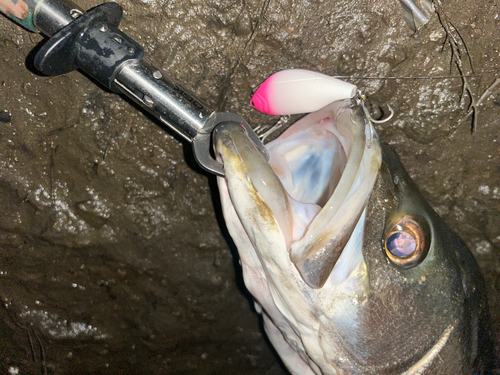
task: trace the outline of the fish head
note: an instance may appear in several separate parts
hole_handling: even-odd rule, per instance
[[[240,256],[245,284],[256,300],[256,309],[263,314],[265,329],[276,350],[293,374],[381,374],[470,373],[481,357],[481,322],[485,322],[487,308],[482,278],[475,260],[461,239],[445,224],[424,199],[392,150],[381,142],[361,105],[350,100],[333,103],[301,119],[275,140],[266,145],[270,155],[269,163],[262,157],[241,125],[222,124],[213,132],[216,157],[224,165],[225,177],[218,180],[224,217]]]
[[[382,143],[382,162],[378,177],[367,205],[363,245],[363,259],[365,263],[370,292],[359,310],[359,323],[364,333],[364,340],[356,346],[375,373],[428,374],[483,374],[485,364],[490,360],[491,350],[488,310],[484,282],[478,266],[471,252],[460,238],[436,213],[421,194],[392,149]],[[390,372],[388,363],[394,363]]]

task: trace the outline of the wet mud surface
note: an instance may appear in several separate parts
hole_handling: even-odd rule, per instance
[[[195,163],[190,148],[130,102],[107,91],[78,71],[58,77],[42,77],[32,69],[29,53],[43,38],[27,33],[2,16],[0,20],[0,335],[0,373],[30,374],[284,374],[261,330],[259,320],[243,287],[237,258],[222,221],[214,177],[204,174]],[[500,231],[500,86],[494,86],[500,64],[500,3],[493,1],[443,1],[429,23],[414,34],[406,24],[398,1],[140,1],[120,0],[125,12],[120,28],[143,46],[149,58],[218,110],[240,113],[252,126],[274,124],[278,119],[255,113],[247,103],[254,88],[275,70],[301,67],[348,78],[369,97],[374,117],[387,116],[389,104],[395,111],[394,120],[376,127],[382,139],[392,145],[432,206],[469,245],[485,275],[493,319],[498,333],[500,317]],[[468,116],[471,99],[475,107],[475,132],[471,135],[472,116]],[[79,5],[86,10],[99,2],[80,0]]]

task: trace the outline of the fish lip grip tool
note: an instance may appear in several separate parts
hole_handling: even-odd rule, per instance
[[[163,71],[154,66],[144,55],[144,50],[139,44],[118,29],[122,16],[122,7],[114,2],[105,3],[85,12],[69,0],[42,0],[38,2],[29,2],[28,19],[20,19],[10,14],[11,18],[32,31],[37,30],[51,38],[41,48],[35,57],[35,67],[41,72],[49,76],[64,74],[77,69],[81,69],[112,91],[128,97],[159,120],[163,124],[191,143],[196,160],[203,169],[218,176],[224,176],[224,166],[213,158],[211,151],[212,133],[216,126],[228,122],[237,123],[244,127],[249,137],[267,161],[269,157],[267,150],[247,122],[235,113],[220,113],[212,110],[202,101]],[[5,2],[10,0],[0,0],[0,5]]]

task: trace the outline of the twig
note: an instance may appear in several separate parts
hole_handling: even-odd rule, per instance
[[[35,362],[37,361],[36,357],[36,353],[34,347],[33,341],[31,335],[29,328],[23,328],[27,331],[32,357],[33,362]]]
[[[492,94],[497,86],[500,85],[500,78],[496,78],[492,84],[486,89],[479,99],[475,104],[476,107],[480,105],[488,97]],[[471,107],[467,113],[449,133],[448,136],[449,138],[470,115],[475,116],[476,114],[475,112],[476,108],[472,109]]]
[[[40,347],[41,355],[41,363],[43,368],[44,374],[45,375],[47,375],[47,371],[46,360],[45,351],[42,343],[38,335],[34,329],[32,326],[32,328],[33,332],[37,340]]]
[[[498,86],[500,83],[500,78],[496,78],[494,82],[487,88],[476,104],[477,105],[479,106],[489,95],[493,94],[493,92],[496,86]]]
[[[477,108],[477,103],[474,97],[471,86],[465,71],[466,69],[463,63],[461,56],[466,55],[470,66],[470,70],[473,75],[474,71],[472,61],[466,43],[458,30],[447,18],[441,10],[441,0],[434,0],[433,2],[439,21],[446,33],[446,38],[451,49],[451,57],[450,64],[454,62],[462,79],[462,91],[460,99],[461,103],[464,99],[466,93],[470,100],[467,116],[459,121],[459,125],[467,118],[472,115],[471,128],[471,134],[475,132],[477,121],[477,116],[476,112]]]

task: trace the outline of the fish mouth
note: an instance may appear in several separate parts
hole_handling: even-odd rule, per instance
[[[303,280],[309,287],[320,288],[325,284],[362,216],[368,199],[375,183],[381,163],[381,151],[379,141],[370,122],[366,118],[362,107],[348,100],[336,102],[303,118],[291,126],[277,139],[266,145],[270,155],[269,163],[265,161],[248,137],[242,127],[232,124],[221,125],[214,131],[214,144],[217,157],[224,166],[227,189],[234,208],[250,240],[261,259],[269,259],[274,262],[283,262],[283,257],[277,260],[275,251],[266,248],[266,243],[260,237],[265,236],[268,242],[275,242],[274,237],[280,236],[287,253],[287,262],[292,262]]]

